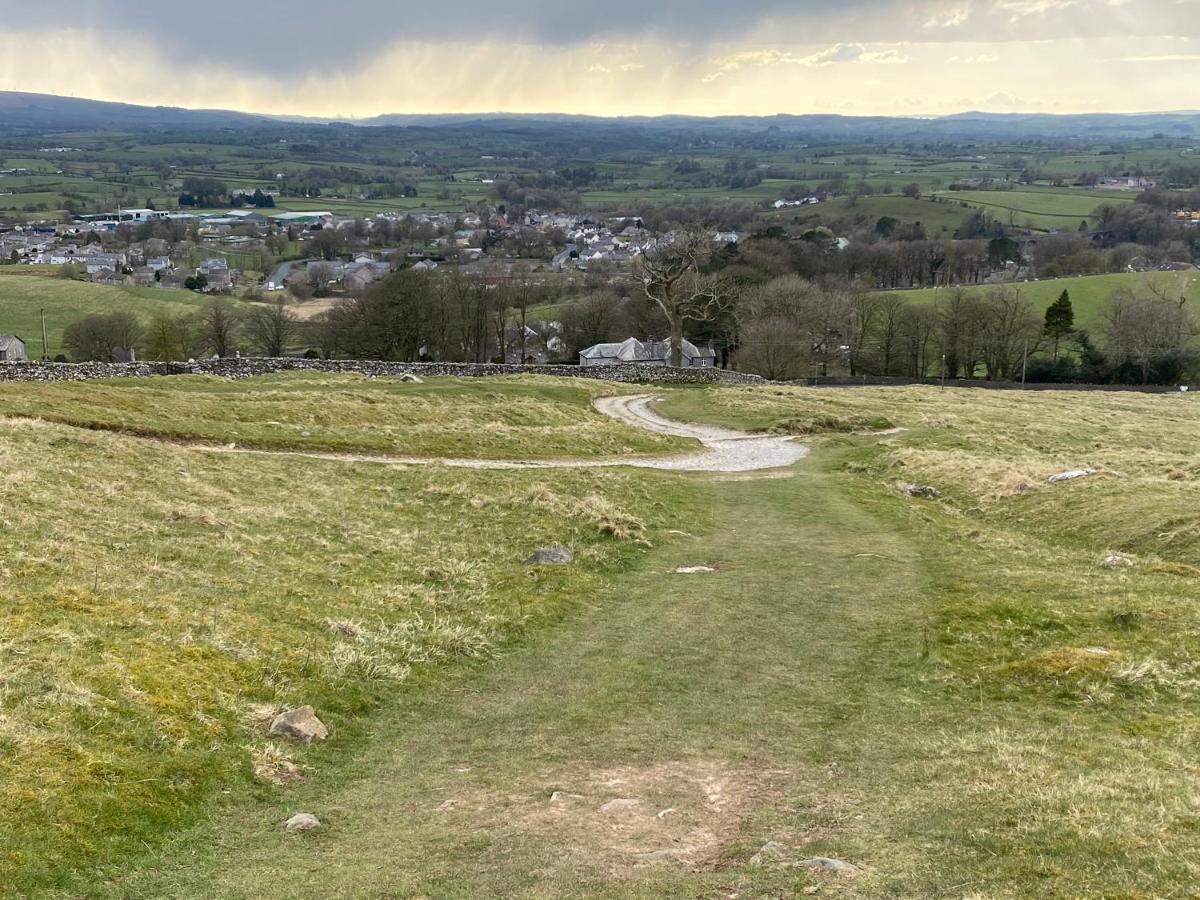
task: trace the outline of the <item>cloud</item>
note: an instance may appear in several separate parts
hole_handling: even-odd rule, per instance
[[[1119,61],[1130,63],[1165,63],[1188,62],[1200,62],[1200,54],[1167,54],[1165,55],[1139,56],[1122,57]]]
[[[193,6],[150,0],[59,0],[54,25],[38,6],[12,3],[0,32],[0,90],[25,90],[157,104],[231,108],[262,112],[322,116],[415,112],[549,111],[599,114],[840,112],[930,114],[973,108],[1057,108],[1079,111],[1200,108],[1200,81],[1180,75],[1199,59],[1200,0],[823,0],[655,0],[615,0],[565,14],[559,0],[461,0],[452,10],[408,0],[257,0],[208,0],[202,22],[236,23],[216,30],[200,23]],[[995,94],[1000,66],[1006,98]],[[1134,80],[1127,65],[1141,65]]]

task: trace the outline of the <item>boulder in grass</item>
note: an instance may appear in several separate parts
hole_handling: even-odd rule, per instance
[[[862,870],[854,864],[837,859],[822,857],[817,857],[801,861],[798,865],[802,867],[813,869],[828,874],[847,876],[853,876],[859,874]]]
[[[937,499],[941,497],[941,492],[937,489],[929,485],[909,484],[903,487],[903,492],[910,497],[926,499]]]
[[[399,380],[404,383],[415,384],[424,384],[424,381],[418,376],[412,373],[405,373],[399,376]]]
[[[1050,484],[1059,484],[1073,481],[1089,477],[1096,474],[1094,470],[1088,469],[1077,469],[1064,472],[1051,476],[1048,480]]]
[[[296,834],[314,831],[321,827],[321,823],[317,817],[308,813],[299,813],[290,818],[285,824],[285,831],[290,834]]]
[[[316,716],[312,706],[304,706],[299,708],[286,711],[280,714],[273,719],[268,733],[270,737],[283,738],[294,742],[308,744],[315,740],[323,740],[328,737],[328,729]]]
[[[1102,563],[1105,568],[1112,569],[1132,568],[1136,564],[1134,559],[1123,554],[1113,553],[1104,557]]]
[[[556,546],[538,549],[525,561],[525,566],[556,566],[567,565],[573,562],[574,556],[570,548],[560,545]]]

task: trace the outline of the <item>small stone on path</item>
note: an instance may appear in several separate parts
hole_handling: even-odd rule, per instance
[[[316,716],[312,706],[304,706],[299,708],[287,711],[275,717],[272,722],[268,733],[270,737],[278,737],[305,744],[310,743],[314,740],[324,740],[328,735],[328,729]]]
[[[320,828],[321,824],[317,817],[308,813],[300,813],[290,818],[285,824],[285,831],[292,834],[309,832]]]
[[[569,547],[562,546],[556,546],[537,549],[524,563],[527,566],[554,565],[569,565],[575,557]]]

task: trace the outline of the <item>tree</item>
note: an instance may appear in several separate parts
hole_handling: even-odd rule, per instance
[[[64,332],[63,341],[75,362],[95,361],[104,362],[114,362],[125,361],[142,341],[142,328],[137,318],[132,313],[115,313],[103,315],[90,315],[68,327]]]
[[[233,351],[237,325],[237,317],[234,311],[224,300],[216,299],[202,312],[197,324],[197,338],[204,348],[219,357],[229,356]]]
[[[1037,351],[1043,331],[1043,322],[1035,314],[1029,302],[1016,289],[1000,289],[990,293],[981,307],[980,348],[989,380],[1019,380],[1029,354]]]
[[[187,323],[181,319],[164,312],[154,314],[146,330],[144,341],[144,354],[147,359],[159,361],[174,361],[185,359],[187,355]]]
[[[1074,332],[1074,317],[1073,308],[1068,291],[1064,290],[1059,297],[1046,311],[1044,332],[1053,341],[1053,361],[1058,362],[1060,341]]]
[[[244,331],[251,347],[262,356],[276,358],[284,356],[287,348],[296,336],[299,328],[299,322],[295,315],[287,306],[282,297],[270,304],[254,310],[244,320]]]
[[[907,198],[912,199],[918,199],[923,195],[919,184],[915,183],[911,183],[904,186],[902,190],[902,195]]]
[[[1133,366],[1143,384],[1149,383],[1152,371],[1157,364],[1180,355],[1196,331],[1195,324],[1186,306],[1186,298],[1175,300],[1162,297],[1140,298],[1127,288],[1110,295],[1105,312],[1107,343],[1105,354],[1111,371],[1118,376],[1122,367]],[[1163,380],[1173,381],[1172,372],[1166,372]]]
[[[720,275],[704,275],[701,268],[712,256],[713,244],[706,233],[695,231],[688,231],[669,242],[661,243],[659,247],[638,257],[635,266],[635,274],[641,281],[645,294],[660,307],[670,323],[670,366],[682,367],[684,333],[686,322],[705,322],[732,306],[735,295],[734,283]]]
[[[751,320],[742,329],[737,359],[740,369],[773,381],[796,380],[805,374],[809,366],[809,355],[803,352],[807,338],[800,325],[793,319],[780,315]]]
[[[336,228],[325,228],[317,232],[309,244],[311,251],[325,261],[334,261],[347,252],[347,242],[344,234]]]

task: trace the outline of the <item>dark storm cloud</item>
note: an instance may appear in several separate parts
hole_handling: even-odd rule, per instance
[[[869,16],[856,23],[860,13],[896,5],[894,0],[849,0],[835,6],[814,0],[609,0],[600,3],[582,4],[552,0],[510,0],[504,3],[475,0],[447,4],[358,0],[210,0],[202,4],[165,3],[160,0],[61,0],[55,7],[53,29],[83,29],[100,33],[112,40],[115,51],[129,56],[134,66],[139,41],[186,60],[197,57],[239,61],[251,71],[290,70],[316,66],[355,67],[365,55],[401,41],[421,43],[453,41],[570,44],[591,41],[628,42],[647,37],[697,44],[736,39],[740,34],[775,22],[788,25],[804,20],[804,40],[836,40],[837,24],[870,29]],[[17,0],[0,0],[0,18],[8,29],[37,29],[49,26],[44,10]]]

